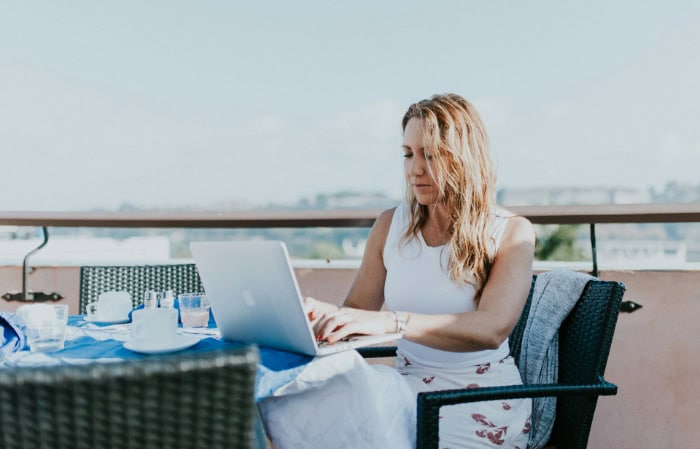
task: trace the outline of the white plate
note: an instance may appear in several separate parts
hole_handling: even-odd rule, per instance
[[[163,342],[148,342],[148,344],[144,344],[136,340],[129,340],[124,343],[124,347],[132,351],[147,354],[158,354],[178,351],[185,349],[194,345],[200,341],[201,337],[197,335],[190,335],[176,335],[175,339]]]
[[[87,322],[91,323],[107,325],[118,324],[122,324],[130,322],[129,318],[117,320],[98,320],[98,319],[87,316],[83,319]]]

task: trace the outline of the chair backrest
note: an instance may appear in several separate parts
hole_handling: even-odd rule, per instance
[[[203,287],[195,264],[169,264],[165,265],[135,265],[113,266],[82,266],[80,272],[80,313],[85,314],[87,304],[97,299],[101,292],[119,290],[128,291],[131,295],[134,308],[143,303],[144,291],[148,289],[159,290],[174,289],[176,294],[188,292],[203,292]]]
[[[559,328],[558,384],[578,384],[597,383],[604,373],[625,287],[621,282],[594,280],[588,282],[575,306]],[[598,396],[564,396],[557,399],[556,417],[550,443],[559,449],[572,448],[586,448]],[[528,316],[536,279],[535,275],[524,312],[510,336],[511,353],[516,361],[520,359],[520,350],[523,333]]]
[[[60,449],[123,448],[161,449],[166,448],[254,448],[254,386],[258,356],[257,347],[250,346],[243,349],[194,353],[180,353],[166,356],[112,363],[98,363],[76,366],[65,365],[30,368],[9,368],[0,372],[0,447],[7,449],[44,448]]]

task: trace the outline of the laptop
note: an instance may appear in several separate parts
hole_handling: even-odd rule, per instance
[[[397,340],[401,334],[388,334],[372,336],[353,336],[346,340],[330,344],[317,342],[303,306],[303,299],[284,242],[269,240],[253,241],[203,242],[191,242],[190,248],[205,291],[210,301],[213,315],[223,339],[256,344],[262,346],[314,356],[329,354],[379,343]]]

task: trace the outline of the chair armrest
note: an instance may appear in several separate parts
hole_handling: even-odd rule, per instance
[[[437,405],[441,406],[445,405],[492,400],[558,396],[577,395],[616,395],[618,386],[607,381],[601,377],[598,382],[590,384],[533,384],[475,388],[424,392],[418,394],[419,403],[422,401],[432,406]]]
[[[396,357],[397,346],[370,346],[356,349],[361,356],[365,358],[393,357]]]
[[[598,382],[589,384],[533,384],[490,387],[436,391],[419,393],[417,399],[417,448],[437,448],[439,425],[439,410],[441,406],[472,402],[505,399],[511,399],[539,397],[582,395],[587,396],[613,395],[617,394],[617,386],[599,376]]]

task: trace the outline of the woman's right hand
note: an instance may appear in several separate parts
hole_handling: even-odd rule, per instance
[[[313,326],[317,323],[319,319],[323,318],[326,314],[330,314],[335,312],[339,310],[339,307],[329,303],[322,301],[316,299],[311,297],[304,297],[304,306],[305,312],[312,326]]]

